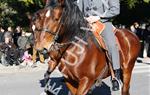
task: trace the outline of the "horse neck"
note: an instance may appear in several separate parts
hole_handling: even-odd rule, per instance
[[[81,38],[82,40],[86,40],[88,37],[89,32],[87,31],[82,30],[81,31],[80,26],[76,25],[71,25],[73,26],[67,26],[63,28],[67,28],[65,29],[62,31],[61,30],[62,34],[61,33],[60,38],[57,40],[61,43],[69,43],[73,41],[76,41],[75,37]]]
[[[81,38],[85,36],[86,35],[86,31],[81,30],[80,28],[83,27],[87,27],[87,22],[84,18],[83,14],[79,9],[77,5],[71,4],[73,3],[68,0],[66,1],[69,2],[68,6],[64,11],[62,15],[62,23],[63,25],[61,33],[63,35],[61,35],[62,37],[61,42],[66,42],[73,41],[75,36],[81,37]],[[71,10],[70,8],[71,6]]]

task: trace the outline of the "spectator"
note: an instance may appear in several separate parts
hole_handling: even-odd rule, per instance
[[[5,31],[1,26],[0,28],[0,43],[4,42],[4,35]]]
[[[28,53],[32,55],[33,55],[33,47],[34,41],[34,37],[32,32],[27,32],[26,35],[28,38],[28,43],[30,44],[30,48],[28,48]]]
[[[0,29],[0,46],[4,41],[4,32],[5,32],[3,28],[1,26]],[[0,51],[0,60],[3,53]]]
[[[27,66],[28,65],[32,67],[33,63],[31,53],[30,55],[27,49],[24,53],[24,54],[22,58],[23,61],[20,66]]]
[[[139,55],[139,57],[140,57],[144,58],[142,57],[147,58],[148,54],[149,42],[150,42],[149,37],[150,34],[148,28],[148,24],[147,27],[145,23],[144,23],[139,26],[139,24],[135,23],[135,32],[138,37],[139,37],[141,45],[141,51]]]
[[[31,48],[29,50],[29,54],[31,54],[32,56],[33,52],[33,48],[34,40],[33,33],[29,32],[26,32],[26,36],[28,37],[28,43],[30,44]]]
[[[4,42],[8,42],[7,41],[9,38],[9,42],[13,42],[12,35],[12,33],[8,31],[4,33]]]
[[[28,41],[28,37],[26,36],[26,32],[24,31],[22,31],[22,33],[20,37],[19,37],[17,41],[18,47],[20,51],[20,57],[22,57],[26,49],[26,45],[29,44]]]
[[[139,26],[139,24],[140,23],[136,22],[132,25],[131,25],[130,29],[132,32],[136,34],[138,30]]]
[[[7,31],[12,32],[13,30],[11,26],[10,25],[7,29]]]
[[[32,33],[27,33],[27,31],[24,35],[25,38],[26,36],[27,40],[24,50],[24,53],[22,57],[23,62],[22,62],[20,66],[24,66],[22,67],[29,65],[27,66],[35,67],[37,67],[33,65],[32,56],[31,54],[33,53],[31,53],[33,41],[33,37]]]
[[[20,26],[17,26],[13,36],[14,44],[18,47],[17,41],[18,39],[21,35],[22,30]]]
[[[149,43],[148,52],[148,57],[150,57],[150,23],[147,28],[147,29],[149,33],[148,32],[147,42]]]
[[[14,65],[12,64],[15,63],[17,58],[17,52],[15,51],[16,49],[16,47],[12,41],[12,37],[10,32],[6,32],[4,35],[4,41],[1,46],[1,50],[3,53],[2,57],[1,58],[1,63],[6,66],[10,65]]]
[[[143,34],[144,40],[144,46],[143,57],[146,58],[148,57],[148,51],[149,53],[148,49],[149,51],[150,38],[150,29],[149,31],[150,26],[148,25],[146,25],[146,29],[145,29]]]
[[[11,26],[10,25],[7,29],[7,32],[10,32],[13,37],[14,33],[13,30]]]

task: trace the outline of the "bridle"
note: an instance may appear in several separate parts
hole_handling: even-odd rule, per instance
[[[49,34],[54,36],[53,40],[52,41],[49,45],[48,50],[48,52],[56,50],[58,50],[63,47],[67,45],[71,44],[71,42],[63,43],[59,43],[57,42],[59,35],[60,32],[62,27],[66,22],[66,20],[63,20],[63,16],[65,16],[65,9],[63,8],[61,17],[60,18],[58,24],[59,22],[59,25],[56,31],[57,32],[52,32],[51,30],[46,27],[45,29],[45,27],[41,29],[35,29],[35,31],[41,32],[45,32],[49,33]],[[57,6],[53,6],[51,7],[48,8],[53,8],[53,9]],[[48,22],[47,27],[49,24]]]
[[[46,28],[42,28],[44,29],[35,29],[35,31],[43,32],[47,32],[50,33],[50,34],[55,36],[57,34],[53,32]]]

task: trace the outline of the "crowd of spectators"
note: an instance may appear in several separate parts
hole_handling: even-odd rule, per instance
[[[13,31],[12,27],[7,27],[9,28],[5,29],[4,28],[0,26],[0,63],[5,66],[17,65],[21,66],[25,66],[29,65],[35,67],[37,62],[37,61],[41,61],[41,63],[44,63],[44,59],[45,60],[43,55],[41,53],[39,58],[38,55],[37,50],[33,49],[33,42],[34,44],[33,36],[32,32],[28,32],[23,30],[20,26],[17,26]],[[37,60],[38,59],[40,60]]]
[[[131,31],[137,35],[139,37],[141,45],[141,51],[139,57],[143,58],[150,59],[150,24],[144,24],[146,23],[139,24],[138,22],[134,22],[132,26],[131,24],[130,30],[131,28]]]
[[[45,56],[41,54],[33,48],[34,40],[33,41],[33,36],[32,32],[28,32],[23,30],[20,26],[17,26],[13,31],[12,27],[7,27],[9,28],[5,29],[4,28],[0,26],[0,63],[4,65],[5,66],[16,65],[20,65],[24,66],[28,65],[32,66],[36,66],[37,61],[40,61],[40,63],[44,63],[44,62],[46,58]],[[140,24],[137,22],[136,22],[131,25],[130,30],[134,33],[139,37],[140,41],[142,48],[141,46],[141,51],[139,55],[139,57],[145,58],[149,58],[150,60],[150,24]]]

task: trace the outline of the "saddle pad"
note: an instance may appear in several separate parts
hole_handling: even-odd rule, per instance
[[[92,23],[92,27],[94,27],[95,31],[92,31],[94,35],[96,38],[96,39],[100,46],[101,47],[107,50],[107,48],[101,35],[100,35],[103,31],[105,29],[105,25],[99,21],[95,22],[93,25]],[[117,44],[119,48],[120,51],[120,45],[118,41],[118,38],[115,36]],[[116,29],[114,26],[114,29],[112,30],[115,34],[116,33]]]
[[[105,28],[105,25],[99,21],[98,21],[94,23],[93,22],[92,27],[94,27],[95,31],[92,31],[94,35],[95,36],[97,41],[102,48],[106,49],[106,47],[102,37],[100,34],[102,33]]]

